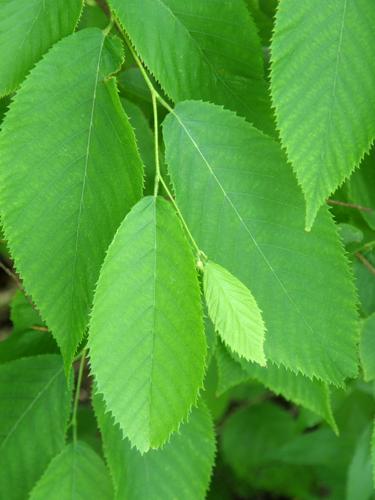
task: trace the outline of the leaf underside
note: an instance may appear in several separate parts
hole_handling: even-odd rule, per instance
[[[266,358],[306,375],[341,385],[346,377],[356,376],[357,370],[356,348],[357,330],[356,296],[348,266],[335,226],[327,210],[320,210],[313,232],[304,232],[303,199],[293,176],[278,145],[242,119],[212,104],[191,101],[178,104],[174,112],[166,118],[163,129],[166,146],[166,159],[176,193],[177,202],[200,248],[213,260],[219,263],[250,288],[262,312],[267,331],[265,346]]]
[[[193,257],[180,223],[171,205],[162,198],[146,197],[137,204],[125,219],[108,251],[99,280],[95,297],[90,327],[89,341],[91,366],[97,382],[99,392],[103,394],[106,404],[130,441],[142,452],[161,446],[187,415],[191,406],[196,400],[204,375],[206,349],[199,289]]]
[[[272,44],[271,91],[281,138],[306,197],[306,227],[311,228],[318,211],[325,200],[351,173],[368,150],[375,137],[375,122],[373,118],[375,106],[375,60],[373,52],[375,41],[375,12],[373,0],[315,0],[311,2],[296,0],[284,0],[279,3]]]

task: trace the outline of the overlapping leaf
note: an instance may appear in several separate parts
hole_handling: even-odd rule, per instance
[[[266,364],[263,345],[264,346],[265,328],[261,313],[255,300],[249,289],[234,276],[225,269],[212,261],[208,261],[205,265],[204,272],[204,289],[208,310],[213,323],[225,343],[234,351],[248,360],[254,361],[262,365]]]
[[[275,393],[296,404],[307,408],[326,420],[333,430],[337,433],[337,426],[333,414],[331,405],[329,389],[325,383],[315,380],[311,380],[300,374],[295,374],[281,366],[277,366],[269,362],[267,367],[262,367],[255,364],[239,358],[235,359],[222,344],[218,344],[216,351],[216,357],[218,369],[218,391],[223,392],[232,386],[250,379],[256,380]]]
[[[113,491],[109,474],[102,460],[88,445],[83,442],[78,442],[67,445],[62,452],[51,461],[43,475],[33,489],[30,496],[30,500],[73,500],[90,499],[111,500],[113,497]]]
[[[27,496],[30,489],[38,479],[51,459],[63,448],[67,423],[70,407],[70,394],[67,388],[61,357],[56,355],[46,355],[14,361],[0,366],[0,490],[8,500],[24,500]]]
[[[325,200],[350,174],[357,165],[375,137],[375,122],[373,118],[375,106],[375,59],[372,54],[375,43],[375,12],[373,0],[350,1],[346,0],[315,0],[311,2],[296,0],[284,0],[279,3],[272,46],[272,61],[271,88],[281,138],[305,194],[307,206],[306,227],[311,228],[319,208]]]
[[[57,340],[68,367],[84,333],[92,300],[94,286],[107,248],[118,226],[130,207],[140,198],[142,190],[142,170],[132,131],[118,97],[114,79],[107,77],[120,67],[122,60],[122,49],[119,39],[106,37],[102,31],[93,28],[71,35],[55,45],[47,55],[32,71],[15,98],[6,117],[0,137],[0,203],[5,232],[11,251],[28,293],[32,296],[48,326]]]
[[[375,148],[372,149],[369,154],[364,157],[359,169],[354,172],[348,183],[348,191],[349,201],[362,207],[359,211],[362,216],[371,228],[375,231],[375,191],[373,186],[375,185]]]
[[[181,500],[203,500],[208,487],[215,454],[215,439],[212,420],[206,407],[201,402],[198,407],[193,409],[188,421],[182,425],[178,433],[174,434],[166,445],[161,450],[152,450],[142,456],[136,449],[132,448],[128,440],[123,438],[120,428],[115,424],[109,413],[105,413],[104,403],[100,396],[95,396],[94,405],[102,435],[105,454],[113,479],[116,493],[115,498],[119,500],[123,499],[132,500],[144,499],[163,500],[173,500],[177,498]]]
[[[0,61],[0,97],[14,91],[34,64],[56,41],[72,32],[78,20],[82,7],[82,0],[0,0],[0,45],[2,49]]]
[[[267,331],[265,346],[266,357],[293,370],[340,385],[346,377],[357,374],[356,342],[357,336],[356,298],[346,259],[333,222],[326,209],[320,211],[313,232],[304,232],[303,202],[302,195],[279,147],[275,142],[232,113],[211,104],[195,102],[179,103],[164,123],[164,136],[166,144],[166,159],[176,191],[177,202],[200,248],[212,259],[222,265],[251,289],[262,312]]]
[[[201,99],[222,104],[244,116],[261,128],[269,132],[273,131],[273,122],[264,78],[263,55],[255,24],[242,0],[233,0],[226,2],[219,0],[204,1],[198,0],[142,0],[110,0],[110,4],[128,33],[137,50],[148,67],[170,97],[176,102],[186,99]]]
[[[137,204],[125,219],[108,251],[100,276],[94,302],[89,339],[91,366],[97,382],[99,391],[103,394],[107,407],[113,414],[125,435],[142,452],[161,446],[187,416],[190,408],[195,401],[203,380],[206,350],[199,287],[193,257],[180,223],[170,204],[162,198],[146,197]]]
[[[362,327],[360,343],[360,353],[361,363],[364,375],[364,379],[367,381],[375,380],[375,313],[363,320]]]

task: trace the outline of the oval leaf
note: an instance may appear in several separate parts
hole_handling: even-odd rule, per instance
[[[71,35],[54,46],[43,60],[34,68],[16,96],[6,117],[0,137],[0,202],[5,234],[18,271],[23,279],[26,290],[32,297],[60,347],[68,369],[86,328],[95,285],[106,250],[125,214],[142,194],[142,168],[136,147],[133,132],[120,103],[114,79],[107,77],[120,67],[123,55],[120,40],[107,37],[100,30],[92,28]]]
[[[234,276],[221,266],[209,260],[204,267],[204,292],[210,317],[219,334],[227,345],[238,354],[248,360],[254,361],[264,366],[266,362],[263,345],[264,345],[265,327],[260,310],[255,299],[248,288]]]
[[[110,247],[101,272],[95,297],[89,336],[91,366],[98,385],[98,390],[103,394],[107,407],[112,413],[126,436],[142,452],[162,445],[187,415],[191,406],[195,401],[203,380],[206,349],[199,287],[192,253],[180,223],[172,207],[162,198],[147,197],[137,204],[123,222]]]

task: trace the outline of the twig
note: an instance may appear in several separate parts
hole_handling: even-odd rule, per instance
[[[343,206],[343,207],[355,209],[357,210],[372,213],[373,209],[369,207],[365,207],[361,205],[331,199],[327,199],[327,203],[331,205]]]
[[[364,255],[359,252],[356,252],[355,255],[370,272],[375,276],[375,268],[364,256]]]
[[[31,330],[33,330],[43,332],[49,332],[49,329],[47,327],[34,325],[32,327],[31,325]]]
[[[32,307],[32,308],[36,310],[36,308],[33,302],[29,296],[26,292],[21,282],[16,274],[11,271],[0,259],[0,268],[14,281],[16,285],[19,289],[25,296],[26,299]]]

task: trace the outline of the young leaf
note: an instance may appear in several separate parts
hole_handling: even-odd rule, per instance
[[[267,331],[265,346],[266,358],[291,369],[336,384],[342,384],[345,377],[355,376],[357,372],[357,358],[356,354],[357,326],[356,297],[346,258],[333,221],[325,207],[320,212],[313,230],[309,233],[304,232],[303,201],[302,196],[278,144],[232,113],[211,104],[192,101],[179,104],[164,122],[164,136],[166,144],[166,159],[176,191],[177,202],[199,247],[212,259],[222,265],[250,288],[262,312]]]
[[[0,97],[13,92],[21,82],[27,73],[40,58],[56,41],[73,32],[82,8],[82,0],[2,0],[0,10],[0,44],[2,51],[0,62]]]
[[[274,130],[273,120],[264,76],[263,53],[255,24],[242,0],[231,0],[231,2],[191,0],[187,2],[182,0],[126,0],[110,0],[110,4],[146,64],[169,96],[176,102],[186,99],[201,99],[221,104],[244,116],[259,127],[270,133]]]
[[[226,344],[234,351],[248,360],[254,361],[262,366],[266,365],[266,360],[263,347],[265,334],[265,327],[261,313],[255,300],[249,289],[234,276],[225,269],[209,260],[204,267],[204,291],[209,314],[218,332]]]
[[[364,153],[368,151],[375,136],[375,122],[372,115],[375,105],[375,59],[372,54],[375,41],[375,11],[372,0],[349,1],[345,0],[315,0],[311,2],[296,0],[284,0],[279,3],[272,46],[271,90],[281,137],[306,198],[306,228],[311,229],[319,208],[325,200],[350,174],[359,163]]]
[[[43,475],[33,489],[30,496],[30,500],[73,500],[90,499],[113,500],[113,491],[109,474],[102,460],[88,445],[83,442],[78,442],[67,445],[60,454],[51,461]]]
[[[128,440],[123,438],[121,430],[114,422],[110,414],[105,412],[105,406],[101,397],[96,395],[94,399],[94,406],[102,436],[105,455],[113,478],[116,494],[114,498],[120,500],[125,498],[129,500],[147,499],[160,500],[178,500],[204,499],[209,483],[215,455],[215,438],[212,420],[206,407],[201,402],[198,407],[193,409],[188,421],[181,425],[179,432],[175,433],[167,444],[161,450],[152,450],[142,456],[136,449],[132,448]]]
[[[360,349],[360,357],[365,381],[371,381],[375,379],[375,313],[374,313],[363,321],[362,328],[359,351]]]
[[[310,379],[300,374],[296,374],[285,368],[269,362],[267,367],[261,367],[254,363],[248,362],[237,357],[235,359],[221,343],[216,347],[216,357],[218,369],[218,388],[221,393],[230,388],[227,381],[232,379],[232,386],[250,379],[255,379],[277,395],[281,395],[286,399],[296,404],[307,408],[326,420],[336,434],[338,432],[337,425],[334,418],[331,405],[330,394],[328,386],[324,383],[320,381]]]
[[[33,299],[61,348],[68,369],[87,324],[94,288],[106,250],[119,224],[131,206],[140,198],[142,190],[142,169],[133,134],[117,94],[115,80],[107,77],[118,69],[122,61],[122,49],[119,39],[106,37],[100,30],[92,28],[74,34],[55,45],[41,62],[34,68],[16,96],[6,117],[0,137],[0,202],[5,234],[26,289]]]
[[[22,500],[26,498],[30,489],[40,476],[51,459],[63,448],[69,411],[70,395],[68,391],[60,355],[45,355],[17,360],[0,366],[0,450],[0,491],[6,494],[7,500]]]
[[[108,251],[97,286],[90,326],[89,340],[91,367],[97,382],[99,392],[103,393],[107,408],[111,411],[124,433],[139,450],[144,452],[151,448],[157,448],[166,442],[170,435],[188,415],[191,405],[195,403],[204,375],[206,347],[200,298],[200,292],[192,253],[178,218],[170,204],[162,198],[146,197],[135,206],[120,227]]]

